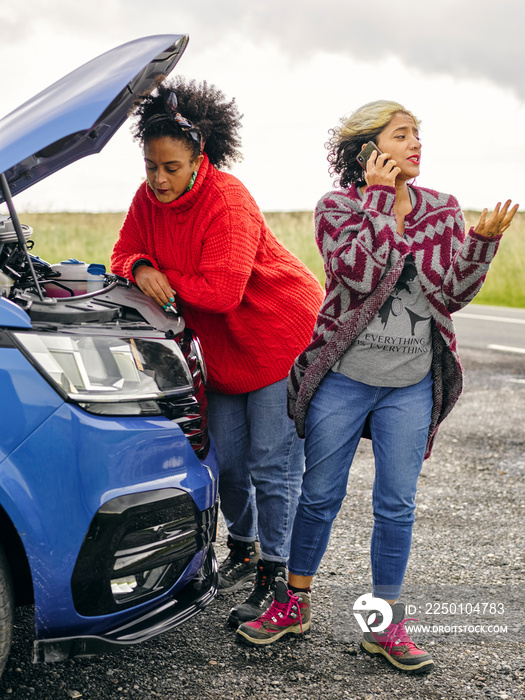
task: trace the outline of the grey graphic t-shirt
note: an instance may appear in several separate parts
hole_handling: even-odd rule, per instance
[[[356,339],[346,352],[331,368],[357,381],[374,386],[404,387],[415,384],[422,380],[430,370],[432,361],[431,324],[431,316],[427,302],[423,294],[412,255],[406,258],[404,269],[390,296],[381,308],[377,315]]]

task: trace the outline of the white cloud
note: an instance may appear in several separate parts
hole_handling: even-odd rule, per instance
[[[371,99],[388,98],[399,100],[421,118],[424,147],[420,184],[455,193],[464,207],[493,206],[498,199],[511,197],[518,202],[525,188],[522,166],[525,154],[525,135],[519,130],[525,115],[525,84],[521,30],[525,6],[516,0],[442,0],[438,5],[409,0],[403,3],[295,0],[285,3],[275,0],[195,0],[190,3],[160,2],[146,9],[143,0],[94,0],[86,5],[61,0],[27,0],[23,5],[2,3],[0,23],[5,29],[0,47],[1,77],[0,116],[82,63],[119,44],[142,35],[164,33],[190,33],[189,47],[176,70],[188,76],[210,81],[237,99],[243,118],[244,163],[233,170],[247,184],[263,209],[312,209],[319,197],[330,187],[324,146],[329,130],[345,114]],[[143,174],[140,155],[125,126],[102,153],[71,166],[17,197],[18,206],[54,209],[125,210]]]

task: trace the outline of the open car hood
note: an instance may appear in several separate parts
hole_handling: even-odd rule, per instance
[[[56,171],[87,155],[99,152],[127,118],[136,96],[151,89],[157,76],[170,73],[186,48],[188,41],[187,35],[155,35],[134,40],[104,53],[65,76],[0,120],[0,173],[4,173],[13,195],[17,194]],[[0,204],[6,200],[0,189]]]

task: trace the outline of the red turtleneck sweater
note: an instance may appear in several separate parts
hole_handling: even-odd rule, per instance
[[[177,296],[177,305],[189,327],[195,331],[202,344],[209,375],[209,388],[222,393],[235,394],[256,390],[286,377],[295,357],[308,345],[323,295],[320,285],[308,269],[277,240],[268,227],[261,212],[246,188],[234,176],[216,169],[205,156],[192,189],[171,203],[160,203],[145,182],[140,186],[134,198],[113,251],[111,266],[115,273],[133,279],[131,267],[139,259],[146,259],[166,275]]]

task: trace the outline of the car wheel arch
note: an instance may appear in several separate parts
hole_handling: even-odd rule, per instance
[[[0,505],[0,545],[4,551],[5,558],[10,570],[13,584],[15,600],[16,605],[32,604],[34,601],[32,576],[27,555],[21,538],[11,520],[5,510]]]

